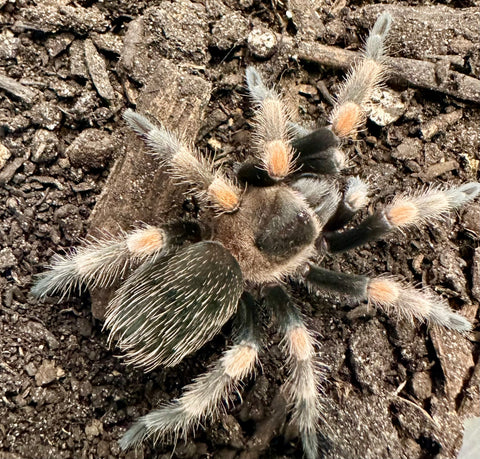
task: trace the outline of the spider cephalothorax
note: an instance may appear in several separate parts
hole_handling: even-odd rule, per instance
[[[214,217],[202,222],[170,222],[157,227],[147,226],[116,236],[93,241],[69,255],[55,258],[49,271],[41,275],[33,291],[39,296],[63,293],[80,284],[105,287],[120,279],[122,284],[108,306],[105,325],[129,362],[150,370],[160,365],[173,366],[210,340],[232,316],[236,318],[238,333],[232,346],[211,369],[186,388],[180,398],[140,418],[121,440],[121,447],[128,448],[150,437],[158,440],[170,436],[184,435],[206,418],[213,416],[243,379],[254,370],[261,344],[257,310],[260,305],[247,290],[262,285],[263,304],[273,311],[283,335],[289,370],[288,393],[307,457],[313,459],[318,456],[317,428],[321,410],[319,387],[322,375],[315,354],[315,342],[301,315],[289,297],[284,284],[288,278],[301,281],[313,288],[344,294],[367,301],[389,313],[416,318],[463,332],[471,328],[470,322],[450,309],[447,303],[424,290],[419,290],[387,277],[374,278],[330,271],[312,263],[317,246],[332,253],[348,250],[375,239],[397,228],[407,228],[438,218],[472,200],[480,193],[480,183],[470,183],[451,189],[434,189],[397,199],[353,228],[344,230],[356,211],[367,203],[367,185],[358,178],[350,178],[342,195],[327,176],[339,172],[343,163],[341,140],[353,134],[364,121],[365,105],[384,74],[384,42],[392,19],[385,13],[377,20],[366,43],[364,57],[354,68],[341,89],[328,126],[311,132],[293,123],[279,95],[265,86],[259,73],[253,68],[247,68],[247,85],[256,111],[255,134],[253,138],[254,157],[235,168],[234,179],[218,170],[185,142],[140,114],[127,109],[123,118],[143,138],[153,154],[160,158],[173,180],[187,185],[204,206],[213,208]]]

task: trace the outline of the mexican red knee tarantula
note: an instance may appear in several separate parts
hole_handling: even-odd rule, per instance
[[[130,363],[151,370],[161,365],[172,366],[213,338],[230,318],[236,317],[238,331],[234,343],[211,369],[186,387],[181,397],[140,418],[119,441],[125,450],[149,438],[156,440],[184,435],[216,412],[255,367],[261,345],[258,305],[248,290],[260,285],[265,305],[272,310],[280,326],[289,369],[289,396],[294,421],[298,426],[306,455],[310,459],[318,458],[318,421],[321,416],[320,388],[322,375],[320,363],[316,360],[315,341],[300,313],[291,301],[283,284],[288,278],[298,280],[313,288],[336,292],[367,301],[388,313],[415,318],[463,332],[470,330],[471,324],[439,298],[388,277],[375,278],[329,271],[310,262],[319,249],[333,253],[345,251],[374,240],[398,228],[406,228],[436,219],[472,200],[480,193],[480,183],[469,183],[456,188],[432,190],[398,198],[351,229],[344,229],[358,209],[366,204],[367,185],[358,178],[351,178],[342,196],[327,175],[336,174],[342,167],[341,141],[353,135],[364,122],[366,105],[374,89],[384,80],[385,39],[391,23],[390,15],[383,14],[376,22],[366,42],[363,58],[350,72],[337,98],[328,126],[310,132],[293,123],[279,95],[265,86],[259,73],[250,66],[246,72],[247,86],[256,110],[254,145],[256,155],[237,168],[234,180],[214,168],[213,164],[172,133],[128,109],[124,115],[126,122],[143,138],[153,154],[160,158],[174,180],[189,186],[203,205],[212,207],[217,215],[206,222],[175,222],[156,227],[149,226],[118,236],[91,242],[69,255],[55,257],[49,271],[41,275],[32,292],[41,297],[67,292],[81,284],[89,287],[110,285],[118,278],[126,277],[108,306],[105,326]],[[209,240],[201,240],[201,227],[209,227]]]

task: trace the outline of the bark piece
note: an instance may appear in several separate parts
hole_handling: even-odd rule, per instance
[[[184,200],[181,195],[181,188],[172,184],[165,173],[161,168],[158,160],[148,153],[142,140],[131,132],[126,139],[125,155],[120,157],[115,164],[102,194],[90,218],[90,233],[100,229],[116,233],[119,229],[130,230],[135,223],[143,222],[155,225],[181,215],[182,211],[180,204]],[[138,99],[137,111],[160,121],[168,128],[183,134],[188,139],[194,140],[199,129],[203,111],[210,98],[211,84],[200,77],[189,74],[170,61],[165,59],[159,63],[152,77]],[[92,295],[92,304],[93,314],[99,318],[103,317],[106,299]]]
[[[104,59],[100,55],[91,39],[87,39],[84,43],[85,54],[85,58],[89,73],[99,95],[104,99],[110,102],[114,100],[115,96],[115,92],[110,82]]]
[[[5,75],[0,74],[0,89],[2,89],[16,98],[20,99],[23,102],[28,105],[32,105],[36,97],[37,92],[24,85],[17,81]]]
[[[466,338],[455,332],[450,330],[437,328],[432,328],[430,332],[431,338],[445,378],[444,385],[446,394],[450,402],[454,402],[456,398],[461,392],[463,388],[465,380],[470,373],[474,365],[472,354],[472,345]]]

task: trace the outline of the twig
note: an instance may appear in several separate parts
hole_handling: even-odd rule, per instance
[[[452,70],[447,70],[445,78],[439,79],[437,73],[437,67],[435,63],[405,58],[392,58],[388,62],[390,69],[391,80],[398,81],[414,86],[444,93],[471,102],[480,103],[480,80]],[[329,67],[348,69],[357,57],[358,53],[335,47],[309,42],[300,42],[297,46],[298,59],[325,65]]]

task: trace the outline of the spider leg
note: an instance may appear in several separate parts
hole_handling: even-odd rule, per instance
[[[374,90],[382,84],[386,73],[385,58],[385,40],[391,25],[392,17],[387,13],[383,13],[379,17],[371,30],[366,42],[362,60],[355,65],[347,77],[337,97],[330,119],[332,131],[340,138],[351,137],[365,121],[365,104],[369,101]]]
[[[254,146],[263,169],[268,173],[269,177],[276,181],[284,179],[294,168],[293,152],[290,142],[290,134],[288,128],[288,124],[291,117],[280,96],[272,89],[266,87],[258,71],[252,67],[248,67],[246,71],[246,78],[247,86],[256,109],[256,126],[254,138]]]
[[[253,372],[258,358],[258,351],[260,347],[260,331],[255,302],[249,294],[245,293],[240,300],[236,318],[238,330],[234,345],[224,352],[221,358],[208,372],[201,375],[191,384],[185,387],[182,396],[140,418],[136,422],[124,435],[120,441],[121,449],[126,449],[140,445],[146,438],[151,438],[156,442],[172,437],[176,440],[181,436],[185,437],[189,431],[198,427],[203,421],[214,417],[221,409],[224,402],[229,403],[232,393],[239,390],[242,381]]]
[[[144,116],[129,109],[124,112],[123,116],[128,125],[140,136],[145,140],[153,155],[159,157],[168,169],[173,179],[180,183],[188,184],[201,199],[209,203],[220,212],[233,212],[237,210],[240,204],[241,190],[225,176],[218,171],[214,170],[213,163],[204,158],[196,151],[188,146],[188,144],[163,127],[157,127]]]
[[[320,174],[338,174],[344,167],[345,161],[345,157],[340,148],[340,140],[334,132],[329,127],[322,127],[297,137],[292,140],[291,144],[296,154],[295,162],[301,172],[312,172]]]
[[[188,239],[199,240],[200,232],[198,225],[192,222],[179,221],[157,227],[147,225],[128,233],[123,232],[115,236],[108,234],[87,240],[85,245],[66,255],[56,255],[51,262],[50,269],[39,275],[37,280],[32,289],[32,294],[40,298],[62,294],[66,294],[70,291],[83,285],[89,288],[110,286],[119,278],[125,275],[129,268],[150,258],[164,253],[172,247]]]
[[[358,211],[366,205],[368,201],[368,185],[358,177],[350,177],[347,182],[343,198],[339,203],[335,212],[323,227],[323,231],[336,231],[346,226]]]
[[[264,172],[263,176],[253,169],[256,166],[252,163],[246,163],[240,166],[238,173],[240,179],[257,186],[269,186],[286,177],[293,169],[293,155],[296,154],[295,165],[303,172],[313,172],[323,174],[337,174],[343,167],[345,159],[343,153],[338,149],[340,141],[330,128],[324,127],[310,131],[290,121],[291,116],[284,107],[280,97],[275,91],[266,87],[259,73],[252,67],[248,67],[246,73],[247,85],[251,96],[257,107],[257,121],[255,141]]]
[[[329,251],[333,253],[346,251],[364,244],[378,239],[394,229],[402,229],[427,223],[436,219],[442,219],[450,211],[457,209],[476,198],[480,193],[480,182],[470,182],[459,187],[445,190],[434,189],[412,196],[401,196],[397,198],[383,210],[368,217],[355,228],[341,232],[326,232],[322,236],[326,242]]]
[[[332,218],[340,202],[341,198],[335,183],[321,178],[313,174],[304,174],[298,179],[291,183],[291,188],[299,192],[305,199],[310,207],[313,209],[317,216],[322,227]]]
[[[462,332],[470,331],[472,326],[468,320],[451,309],[446,301],[437,297],[427,289],[416,289],[406,284],[387,277],[372,278],[365,276],[342,273],[321,268],[315,265],[309,265],[308,269],[304,276],[305,283],[310,287],[344,294],[360,300],[367,300],[375,306],[383,310],[388,314],[393,313],[409,318],[414,317],[419,320],[434,325],[439,325]]]
[[[291,403],[293,414],[292,421],[298,425],[300,434],[307,459],[316,459],[318,455],[319,444],[318,439],[318,421],[321,416],[321,391],[320,381],[324,376],[321,366],[315,357],[315,339],[305,325],[300,313],[293,304],[288,294],[282,286],[276,285],[264,288],[266,303],[274,312],[284,336],[283,343],[284,352],[288,355],[289,376],[287,382],[289,403]]]

